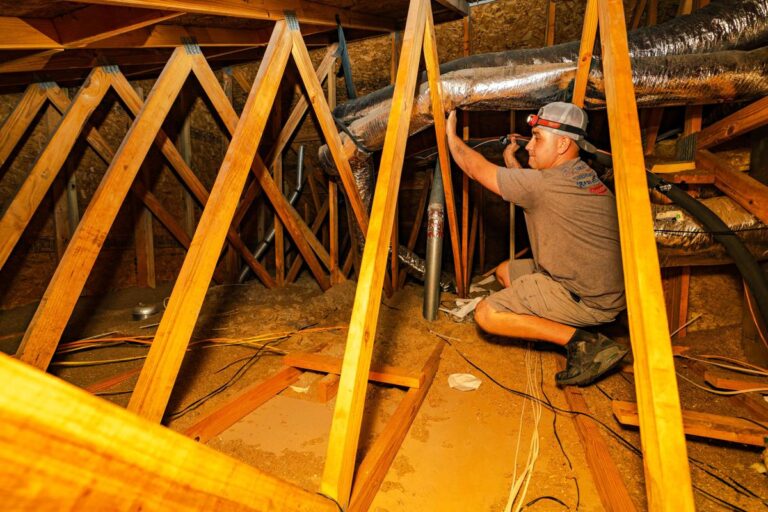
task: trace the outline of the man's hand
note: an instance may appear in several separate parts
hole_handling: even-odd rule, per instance
[[[457,120],[456,111],[452,110],[449,114],[446,123],[446,133],[449,137],[456,134],[456,128]]]
[[[515,153],[520,147],[517,143],[518,134],[509,134],[508,137],[510,144],[506,146],[503,152],[503,157],[505,164],[506,168],[519,168],[520,164],[515,157]]]

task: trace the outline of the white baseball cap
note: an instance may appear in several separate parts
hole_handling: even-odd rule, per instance
[[[552,102],[540,108],[537,115],[530,115],[527,123],[531,126],[537,126],[541,128],[572,139],[576,142],[577,146],[590,153],[596,153],[597,148],[586,140],[586,131],[588,120],[586,112],[581,108],[571,103],[561,102]]]

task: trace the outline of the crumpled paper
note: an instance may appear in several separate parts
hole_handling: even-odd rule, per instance
[[[473,391],[479,388],[482,381],[473,375],[464,373],[455,373],[448,376],[448,383],[451,388],[461,391]]]

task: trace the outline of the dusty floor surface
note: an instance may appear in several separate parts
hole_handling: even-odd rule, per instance
[[[483,336],[472,323],[454,323],[443,314],[431,324],[421,317],[421,287],[411,284],[383,302],[373,361],[419,371],[442,333],[453,341],[444,349],[436,378],[370,509],[381,512],[410,511],[503,511],[514,478],[526,465],[534,434],[539,441],[539,454],[522,504],[533,510],[603,510],[570,415],[542,410],[537,432],[530,402],[505,390],[467,363],[462,354],[504,386],[520,391],[533,390],[558,407],[568,409],[563,393],[553,385],[559,352],[537,349],[529,351],[526,344]],[[347,281],[323,294],[308,277],[284,289],[270,292],[259,285],[214,287],[210,290],[193,339],[228,338],[237,341],[247,337],[285,331],[294,333],[272,343],[279,351],[318,350],[324,354],[342,357],[355,284]],[[287,390],[208,443],[217,450],[311,490],[319,489],[334,404],[299,399],[297,391]],[[181,432],[249,385],[269,377],[281,367],[281,356],[265,352],[258,358],[253,347],[219,346],[212,348],[193,347],[187,354],[163,423]],[[768,492],[767,478],[749,467],[760,459],[760,450],[739,445],[689,439],[689,455],[695,460],[692,473],[699,510],[728,510],[706,495],[712,495],[744,510],[764,510]],[[738,281],[729,273],[703,277],[695,276],[690,315],[703,314],[687,337],[674,343],[691,345],[693,352],[740,356],[740,314]],[[130,335],[153,334],[160,315],[141,321],[131,320],[131,310],[137,303],[158,301],[169,294],[168,287],[156,290],[123,290],[98,300],[83,300],[64,340],[115,332]],[[56,366],[63,361],[102,360],[146,354],[146,347],[115,346],[57,357],[50,370],[62,378],[84,387],[139,366],[140,361],[83,367]],[[620,371],[584,391],[591,412],[635,447],[641,446],[637,431],[622,429],[612,417],[609,398],[634,401],[633,375]],[[402,389],[370,384],[359,454],[361,459],[404,395]],[[607,443],[639,510],[646,509],[644,481],[640,458],[606,433]],[[749,416],[749,411],[736,411],[728,399],[717,397],[681,381],[681,398],[684,408]],[[35,308],[27,307],[2,314],[0,348],[11,353]],[[451,373],[471,373],[483,381],[478,390],[465,392],[450,389],[447,380]],[[105,398],[125,407],[136,376],[103,394]],[[295,333],[306,326],[337,326],[341,328],[313,334]],[[209,400],[198,401],[237,375],[242,376]],[[298,390],[319,377],[307,375],[296,384]],[[682,361],[677,361],[679,372],[693,378]],[[620,327],[612,332],[627,341]]]

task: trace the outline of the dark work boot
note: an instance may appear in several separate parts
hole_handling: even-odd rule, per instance
[[[577,329],[573,336],[565,346],[567,353],[567,359],[566,370],[556,373],[556,383],[561,386],[568,385],[586,386],[594,382],[607,372],[619,364],[622,359],[630,351],[626,347],[599,333],[591,333]]]

